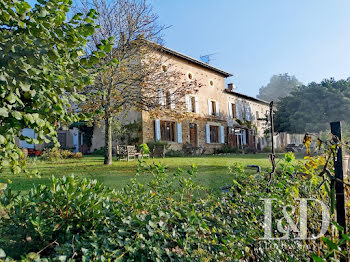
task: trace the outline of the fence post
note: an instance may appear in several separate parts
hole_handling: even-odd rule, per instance
[[[337,223],[344,228],[344,232],[342,233],[346,233],[346,224],[345,205],[344,184],[342,183],[343,179],[342,153],[342,147],[340,146],[337,151],[337,154],[336,159],[334,163],[335,173],[335,177],[337,180],[335,181],[336,203],[336,211]],[[335,136],[341,141],[341,126],[340,122],[332,122],[330,123],[331,129],[331,133]]]

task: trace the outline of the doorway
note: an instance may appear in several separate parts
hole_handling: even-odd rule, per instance
[[[193,147],[197,147],[197,124],[193,123],[190,123],[189,126],[190,139],[190,143]]]

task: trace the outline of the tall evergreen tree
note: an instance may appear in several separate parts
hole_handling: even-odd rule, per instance
[[[332,78],[318,83],[313,82],[306,86],[303,86],[294,91],[288,96],[280,99],[277,105],[277,111],[275,117],[275,129],[280,132],[285,131],[296,133],[315,132],[326,130],[329,126],[329,122],[336,121],[349,121],[350,117],[350,79],[336,81]]]

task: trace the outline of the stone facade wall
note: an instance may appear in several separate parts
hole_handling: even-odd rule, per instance
[[[170,149],[181,150],[184,144],[190,142],[189,125],[191,123],[197,124],[197,146],[205,148],[205,153],[212,153],[215,148],[221,148],[223,145],[219,139],[219,143],[207,143],[206,138],[206,124],[220,126],[224,126],[224,143],[227,143],[227,126],[236,121],[230,120],[228,102],[235,102],[239,101],[249,104],[253,123],[257,128],[257,135],[263,137],[263,123],[257,121],[256,116],[256,111],[259,111],[259,117],[263,117],[269,108],[266,103],[251,101],[239,97],[225,91],[225,77],[217,72],[202,67],[180,58],[170,56],[168,62],[178,70],[184,73],[184,81],[190,72],[194,79],[198,81],[202,86],[195,95],[198,100],[198,109],[197,113],[191,113],[189,117],[185,120],[181,121],[182,127],[182,143],[174,142],[168,142]],[[142,112],[142,119],[143,124],[142,135],[142,142],[146,142],[155,141],[155,119],[152,119],[147,112]],[[218,105],[219,116],[213,116],[209,115],[209,108],[208,100],[214,100]],[[176,121],[178,120],[164,117],[159,121]],[[256,138],[256,144],[259,142]],[[219,136],[221,135],[219,131]]]
[[[263,137],[263,130],[264,124],[256,120],[256,112],[259,111],[259,117],[263,117],[269,108],[267,104],[262,102],[249,100],[238,96],[233,93],[229,93],[225,91],[225,76],[217,72],[194,63],[182,58],[166,54],[164,65],[174,69],[183,73],[183,79],[179,81],[189,81],[188,74],[192,74],[192,78],[202,85],[198,92],[194,94],[198,102],[198,109],[196,113],[189,113],[188,117],[180,122],[182,126],[182,142],[168,142],[170,149],[178,150],[182,150],[184,144],[190,143],[190,131],[189,124],[193,123],[197,124],[197,147],[205,148],[205,153],[212,153],[215,148],[221,148],[227,141],[228,126],[238,125],[230,116],[229,111],[228,102],[241,102],[249,105],[252,117],[252,124],[257,127],[256,145]],[[140,136],[140,142],[145,143],[155,141],[155,119],[152,119],[148,112],[140,112],[132,111],[127,114],[127,117],[120,118],[123,123],[129,123],[133,121],[142,121],[142,130]],[[207,143],[206,138],[206,124],[224,127],[224,144],[220,138],[221,134],[219,130],[219,143]],[[102,124],[100,128],[96,126],[94,132],[92,150],[98,149],[104,145],[104,129]],[[218,116],[211,116],[208,107],[209,107],[208,100],[214,100],[218,105]],[[168,121],[179,122],[178,119],[174,119],[167,117],[161,117],[159,121]]]

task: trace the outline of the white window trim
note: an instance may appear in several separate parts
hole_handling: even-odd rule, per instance
[[[220,108],[219,109],[219,104],[217,100],[213,99],[208,99],[208,112],[209,116],[213,116],[212,113],[211,103],[214,102],[215,102],[216,112],[215,112],[216,114],[215,115],[216,117],[220,116],[219,110]]]
[[[209,79],[208,85],[210,86],[208,87],[214,88],[215,86],[215,81],[213,79]],[[210,84],[211,80],[213,83],[213,85]]]
[[[186,78],[191,81],[194,79],[194,74],[192,72],[188,71],[186,75]],[[192,80],[190,77],[189,79],[189,74],[193,75],[192,76]]]
[[[186,95],[186,106],[187,112],[196,113],[199,113],[199,103],[198,96],[194,95]],[[195,98],[195,108],[194,112],[191,110],[193,109],[192,106],[192,98]]]

